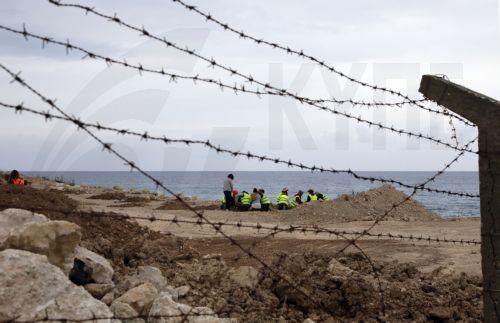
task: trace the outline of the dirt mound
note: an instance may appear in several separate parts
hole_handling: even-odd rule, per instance
[[[103,193],[90,196],[89,199],[109,200],[118,200],[120,201],[126,198],[127,197],[125,193],[121,192],[118,192],[108,191]]]
[[[65,212],[74,210],[77,206],[76,202],[60,192],[56,190],[40,190],[29,187],[22,187],[10,185],[0,185],[0,211],[9,208],[20,208],[36,212],[44,210],[55,211],[61,211]]]
[[[407,198],[406,194],[389,185],[384,185],[380,187],[351,195],[343,195],[332,201],[319,201],[304,203],[296,208],[287,211],[285,217],[291,220],[300,220],[324,223],[329,222],[372,221],[382,216],[396,204],[400,203]],[[384,219],[389,220],[418,221],[423,221],[440,220],[439,216],[430,211],[417,201],[410,199],[403,204],[392,210]]]

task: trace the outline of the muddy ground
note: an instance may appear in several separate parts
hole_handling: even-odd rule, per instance
[[[160,208],[166,204],[175,204],[165,197],[137,192],[119,192],[95,188],[70,187],[35,182],[32,188],[0,187],[0,210],[11,207],[28,209],[45,214],[52,219],[62,219],[79,224],[82,228],[84,246],[104,256],[112,262],[117,285],[140,265],[159,266],[171,285],[178,286],[187,284],[193,288],[184,301],[193,305],[211,307],[222,317],[234,317],[244,321],[274,321],[282,319],[300,322],[308,318],[318,321],[477,321],[481,320],[481,295],[479,246],[438,245],[386,239],[366,239],[358,243],[370,260],[352,246],[343,253],[337,253],[347,243],[341,239],[326,235],[305,235],[299,232],[268,237],[264,233],[229,227],[223,231],[234,239],[231,243],[206,226],[179,224],[161,221],[127,220],[138,216],[151,215],[167,219],[173,217],[193,219],[193,215],[185,210]],[[404,219],[382,222],[375,232],[425,233],[467,239],[479,238],[479,221],[475,219],[440,220],[435,218],[419,220],[411,217],[411,223]],[[259,212],[241,213],[208,210],[203,213],[212,220],[249,223],[288,224],[309,224],[300,217],[292,217],[287,223],[286,212],[263,214]],[[253,288],[241,287],[228,278],[229,271],[242,265],[250,265],[259,270],[259,283]],[[340,222],[326,217],[321,226],[354,230],[366,228],[371,222],[367,221]],[[329,270],[329,263],[333,257],[352,272],[347,274]],[[205,202],[190,198],[190,202],[202,209]],[[124,203],[140,203],[140,206],[119,206]],[[252,257],[242,252],[241,248],[251,251]]]

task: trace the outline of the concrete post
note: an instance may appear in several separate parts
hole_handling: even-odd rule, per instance
[[[427,98],[434,101],[469,120],[478,126],[479,138],[479,167],[481,218],[481,245],[483,284],[484,316],[484,322],[500,322],[500,102],[439,77],[430,75],[423,75],[419,91]]]

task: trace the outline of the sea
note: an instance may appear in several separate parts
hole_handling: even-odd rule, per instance
[[[269,197],[274,197],[286,186],[292,195],[299,190],[306,192],[309,188],[327,194],[331,199],[343,194],[350,194],[363,191],[381,186],[382,183],[358,180],[346,174],[316,173],[297,171],[238,171],[233,173],[235,177],[234,181],[236,189],[250,191],[254,188],[263,188]],[[165,171],[153,171],[149,173],[164,183],[166,187],[186,196],[195,196],[201,199],[210,200],[219,200],[222,196],[222,184],[228,173],[211,171],[187,172]],[[31,176],[39,176],[54,180],[60,180],[69,183],[108,187],[118,186],[127,189],[157,191],[154,184],[138,172],[87,172],[74,171],[68,172],[36,172],[32,171],[22,173]],[[423,191],[419,191],[414,198],[420,202],[428,208],[443,217],[469,216],[480,216],[479,198],[462,197]],[[460,192],[479,195],[479,172],[445,172],[427,187],[456,192]],[[420,184],[435,174],[432,172],[357,172],[361,175],[371,177],[379,177],[396,180],[411,185]],[[395,186],[409,195],[411,190]]]

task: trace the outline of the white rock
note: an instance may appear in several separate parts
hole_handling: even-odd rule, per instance
[[[125,303],[131,306],[137,313],[142,314],[147,314],[153,302],[157,296],[158,292],[152,284],[148,283],[143,284],[133,288],[118,298],[113,301],[113,305],[116,302],[120,302]]]
[[[337,260],[334,258],[332,258],[328,265],[328,269],[332,275],[337,276],[346,276],[351,275],[354,271],[351,269],[342,264]]]
[[[102,284],[113,284],[113,277],[114,271],[109,261],[100,255],[82,247],[76,247],[75,254],[74,258],[78,259],[85,263],[85,265],[92,269],[92,274],[91,276],[95,283]]]
[[[27,210],[19,209],[12,209],[7,209],[0,212],[0,241],[4,240],[12,229],[18,228],[27,223],[36,222],[34,223],[47,222],[48,220],[44,215],[38,214]]]
[[[105,304],[95,299],[81,287],[75,285],[70,282],[60,268],[49,263],[46,256],[32,253],[27,251],[9,249],[0,252],[0,321],[17,320],[21,321],[47,319],[86,320],[90,320],[96,317],[101,318],[112,318],[112,313]],[[110,320],[102,320],[105,322]]]
[[[75,253],[75,247],[80,243],[81,237],[81,231],[79,226],[73,223],[65,221],[50,221],[38,223],[34,222],[24,224],[20,227],[11,230],[5,240],[3,241],[1,249],[17,249],[29,251],[47,256],[49,262],[59,267],[67,274],[73,266],[73,261]]]
[[[254,268],[250,266],[241,266],[238,268],[229,270],[229,277],[235,282],[242,287],[253,288],[258,284],[259,280],[258,275],[259,277],[259,272]]]

